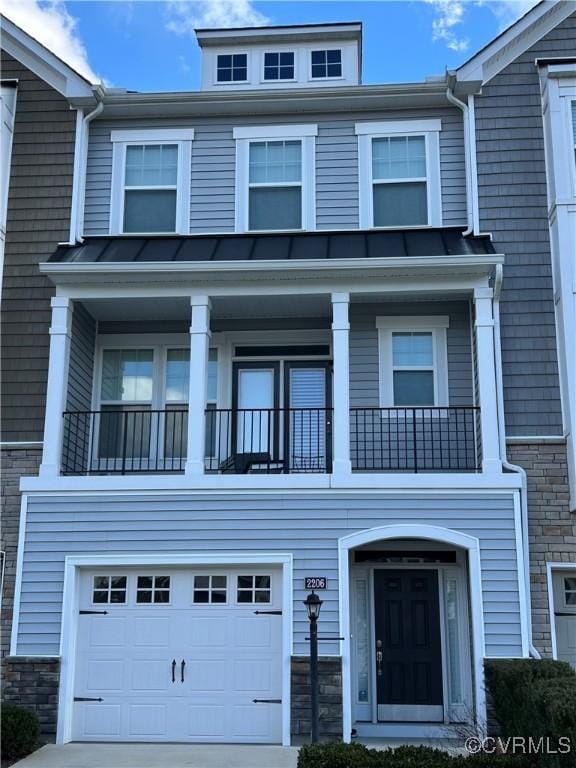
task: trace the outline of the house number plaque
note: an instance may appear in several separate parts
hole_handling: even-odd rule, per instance
[[[327,588],[327,581],[326,577],[316,577],[309,576],[305,578],[305,589],[310,590],[323,590]]]

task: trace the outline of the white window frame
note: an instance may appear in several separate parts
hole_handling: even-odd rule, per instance
[[[216,86],[232,86],[250,83],[250,76],[251,58],[250,51],[246,50],[240,50],[232,51],[220,50],[214,54],[213,73],[213,84]],[[221,56],[237,56],[240,55],[246,55],[246,79],[242,80],[234,80],[222,81],[218,80],[218,58]]]
[[[191,148],[195,130],[191,128],[173,129],[111,130],[111,141],[113,145],[109,233],[113,235],[137,235],[188,234],[190,229],[190,192],[191,170]],[[128,146],[151,145],[161,145],[164,144],[176,145],[178,149],[176,196],[176,219],[174,232],[158,232],[124,233],[124,215],[126,152]]]
[[[310,48],[308,52],[309,80],[311,82],[338,81],[344,79],[344,51],[342,47],[334,46],[335,47],[320,46]],[[332,50],[340,50],[340,60],[341,74],[338,76],[333,76],[327,75],[323,77],[314,77],[312,73],[312,52],[327,52]],[[328,67],[328,62],[326,66]]]
[[[233,129],[233,136],[236,142],[235,231],[240,233],[251,232],[311,231],[316,228],[315,179],[315,138],[319,133],[317,124],[297,125],[238,127]],[[302,227],[297,230],[249,230],[249,148],[251,142],[270,141],[292,141],[301,140],[302,171],[300,184],[302,191]]]
[[[442,207],[439,139],[441,128],[441,119],[422,120],[365,122],[355,124],[355,132],[358,137],[360,228],[391,229],[404,229],[442,226]],[[394,137],[395,136],[423,136],[425,140],[426,161],[427,225],[394,225],[387,227],[375,227],[374,222],[372,158],[373,139]]]
[[[284,48],[278,47],[276,48],[263,50],[261,54],[260,69],[260,83],[266,85],[276,83],[290,83],[297,82],[298,78],[298,51],[293,48]],[[265,58],[267,54],[281,54],[284,53],[292,53],[293,57],[293,77],[283,79],[277,78],[270,80],[265,79]]]
[[[398,317],[382,316],[376,317],[376,325],[378,333],[379,375],[379,399],[381,408],[402,407],[408,408],[445,407],[449,406],[447,339],[447,329],[449,325],[449,316],[438,316],[402,316]],[[433,350],[434,396],[434,404],[430,406],[396,406],[394,402],[393,379],[394,366],[393,361],[392,336],[394,332],[427,332],[432,334]],[[425,369],[419,365],[418,370]]]

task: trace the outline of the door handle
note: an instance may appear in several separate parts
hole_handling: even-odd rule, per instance
[[[175,673],[176,663],[177,663],[175,659],[174,658],[171,665],[172,671],[172,683],[176,682],[175,681]]]
[[[381,649],[382,647],[382,640],[377,640],[376,660],[377,664],[377,676],[382,677],[382,666],[383,654]]]
[[[183,660],[182,659],[181,666],[181,683],[185,682],[184,681],[184,671],[186,664],[187,663]]]

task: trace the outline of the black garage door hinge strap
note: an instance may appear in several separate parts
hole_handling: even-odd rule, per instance
[[[87,615],[91,614],[106,615],[108,614],[108,612],[104,610],[103,611],[97,610],[80,610],[79,613],[81,615]]]
[[[101,698],[79,697],[74,697],[74,702],[90,702],[92,701],[101,702],[104,700]]]
[[[275,704],[281,704],[283,700],[279,699],[254,699],[253,698],[252,703],[258,704],[262,703]]]
[[[282,610],[258,610],[254,611],[255,616],[256,615],[282,615]]]

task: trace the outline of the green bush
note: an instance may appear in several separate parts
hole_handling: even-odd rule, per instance
[[[11,761],[24,757],[29,754],[37,748],[40,734],[40,728],[37,716],[34,712],[14,705],[3,704],[1,710],[1,741],[2,759]]]
[[[383,750],[370,749],[358,743],[345,744],[338,743],[334,744],[320,744],[301,747],[298,758],[298,768],[533,768],[539,764],[524,756],[499,756],[488,754],[481,754],[467,757],[452,755],[443,751],[426,747],[406,746]]]

